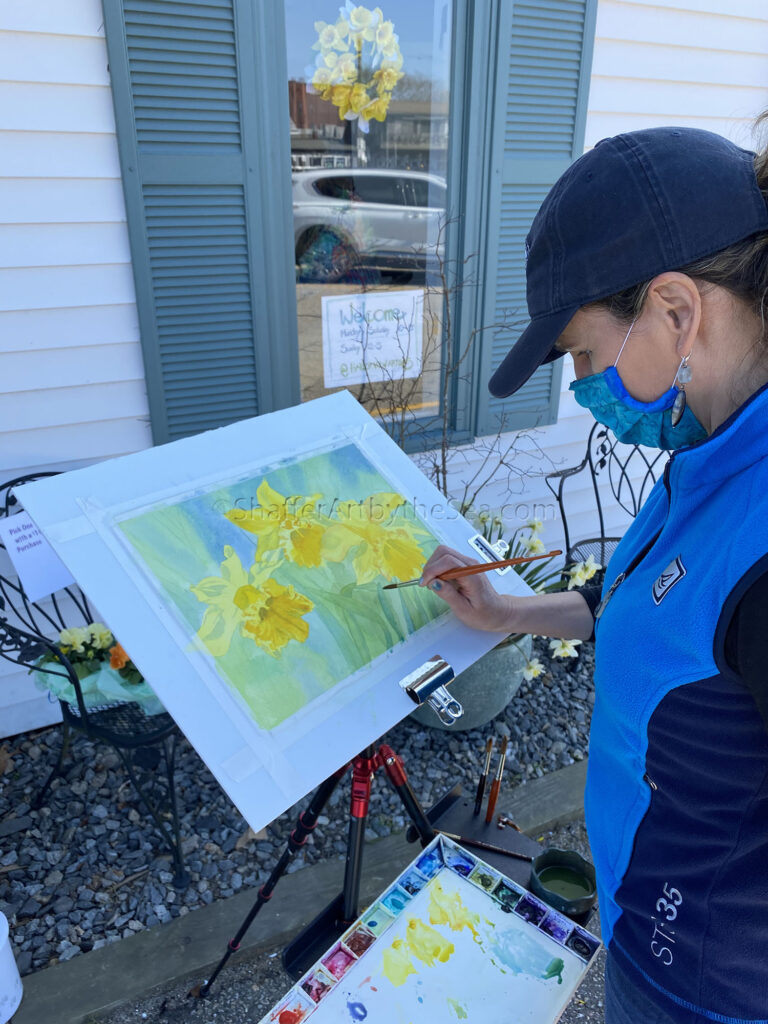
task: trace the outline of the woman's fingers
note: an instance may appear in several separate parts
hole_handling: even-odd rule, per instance
[[[442,580],[438,578],[446,570],[460,566],[476,564],[476,560],[452,549],[441,545],[435,551],[424,567],[422,585],[427,586],[445,601],[461,621],[475,628],[503,632],[509,614],[508,599],[497,592],[484,574],[476,574],[452,580]]]
[[[464,565],[476,564],[475,560],[466,556],[455,550],[440,544],[435,550],[425,565],[422,574],[422,585],[428,586],[438,576],[449,569]]]

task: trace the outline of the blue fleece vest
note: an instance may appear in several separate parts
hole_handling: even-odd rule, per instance
[[[645,979],[649,993],[675,1021],[768,1022],[768,736],[753,697],[723,661],[724,633],[739,598],[758,575],[768,570],[768,386],[760,390],[705,441],[674,453],[665,474],[620,543],[607,570],[603,597],[613,582],[658,534],[650,549],[614,591],[596,624],[595,708],[592,721],[585,806],[592,851],[598,877],[603,937],[629,972]]]

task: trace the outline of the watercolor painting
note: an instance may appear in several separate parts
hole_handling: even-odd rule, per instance
[[[383,584],[417,577],[438,541],[418,517],[412,503],[396,491],[354,443],[280,465],[235,485],[222,487],[120,519],[116,525],[161,592],[177,618],[209,655],[221,677],[238,693],[259,727],[274,729],[323,694],[443,614],[447,607],[428,591],[418,587],[382,592]]]
[[[482,1021],[486,1024],[553,1024],[560,1017],[600,946],[598,939],[444,837],[437,837],[395,883],[341,938],[263,1021],[293,1021],[293,1012],[314,1023],[364,1020],[368,1024],[416,1024],[455,1020]],[[312,1006],[298,998],[310,993]]]

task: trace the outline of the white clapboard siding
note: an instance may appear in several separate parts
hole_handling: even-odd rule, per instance
[[[14,352],[3,355],[3,372],[7,374],[10,383],[5,385],[7,394],[32,392],[37,389],[54,389],[71,388],[129,381],[141,384],[144,379],[144,367],[135,343],[125,343],[83,348],[78,347]]]
[[[0,337],[4,339],[4,352],[17,352],[97,346],[101,347],[130,343],[140,359],[139,330],[135,303],[79,307],[49,308],[0,311]],[[12,386],[9,380],[5,386]]]
[[[0,269],[61,266],[66,263],[84,266],[92,266],[102,263],[114,264],[121,256],[120,266],[130,268],[130,250],[124,225],[119,223],[75,223],[46,224],[41,223],[0,225]]]
[[[61,36],[54,33],[14,31],[5,31],[0,36],[0,64],[3,79],[8,82],[20,83],[86,86],[93,85],[109,87],[110,83],[104,44],[100,37],[69,35],[65,49],[61,44]]]
[[[10,177],[50,178],[53,168],[61,179],[108,179],[121,181],[118,151],[115,136],[90,134],[86,131],[58,134],[54,132],[12,131],[4,128],[0,109],[0,151],[2,155],[2,171]]]
[[[33,470],[74,468],[150,446],[151,436],[126,224],[100,0],[0,2],[0,436],[0,482]],[[58,704],[50,704],[26,675],[0,667],[0,735],[8,735],[59,719]]]
[[[128,303],[136,297],[130,264],[107,264],[43,266],[8,268],[0,270],[0,308],[7,310],[40,309],[55,307],[91,305],[97,298],[108,305]]]
[[[96,209],[103,225],[113,230],[121,226],[125,211],[122,187],[119,179],[90,179],[76,178],[21,177],[4,179],[0,193],[0,225],[69,224],[89,225]]]
[[[0,30],[69,36],[97,37],[103,35],[103,15],[100,0],[68,0],[64,3],[60,0],[26,0],[19,2],[14,1],[0,4]]]

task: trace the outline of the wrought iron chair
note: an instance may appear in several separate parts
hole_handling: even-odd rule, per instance
[[[632,445],[621,444],[608,428],[596,422],[590,431],[584,457],[578,465],[548,474],[545,478],[547,485],[558,502],[564,531],[566,564],[586,560],[591,554],[598,563],[605,567],[621,538],[617,536],[607,536],[603,503],[608,492],[631,518],[635,518],[654,483],[662,473],[669,453]],[[599,535],[573,541],[566,510],[567,498],[566,482],[575,480],[581,473],[588,473],[599,525]],[[608,490],[601,491],[601,484],[607,485]]]
[[[33,803],[33,807],[40,808],[54,779],[62,773],[64,760],[70,745],[71,729],[111,745],[118,755],[143,805],[151,817],[159,838],[170,853],[174,869],[174,885],[181,889],[188,885],[189,877],[184,864],[174,776],[176,751],[180,733],[168,712],[148,716],[138,703],[128,701],[90,708],[86,706],[79,678],[71,664],[55,642],[61,629],[89,624],[95,618],[85,595],[78,586],[69,586],[42,602],[31,602],[17,579],[0,572],[0,657],[30,671],[41,671],[64,678],[72,685],[76,699],[75,704],[59,699],[62,716],[62,743],[58,759]],[[0,519],[18,511],[18,501],[14,493],[15,488],[52,473],[40,473],[20,477],[0,485]],[[57,664],[46,663],[42,670],[36,663],[47,652],[55,656]],[[162,761],[164,769],[162,775],[156,771]]]

